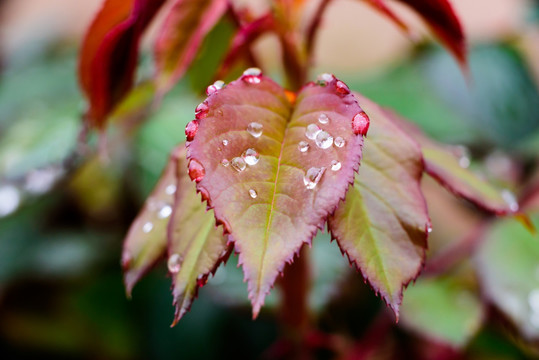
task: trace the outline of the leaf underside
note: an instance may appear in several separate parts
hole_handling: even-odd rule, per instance
[[[305,243],[310,243],[318,228],[323,226],[328,215],[333,212],[351,182],[359,165],[363,138],[352,131],[352,118],[362,111],[356,100],[343,83],[334,78],[323,86],[310,82],[299,92],[295,104],[291,104],[282,88],[270,79],[263,76],[244,76],[208,97],[205,103],[210,108],[207,117],[201,120],[194,140],[188,144],[189,166],[205,176],[198,178],[197,188],[214,210],[217,221],[224,224],[239,255],[239,261],[243,268],[253,309],[253,316],[257,315],[276,278]],[[315,141],[306,137],[306,127],[309,123],[318,126],[334,139],[341,136],[344,147],[332,145],[325,149],[318,147]],[[243,153],[252,148],[259,157],[257,164],[248,165],[241,171],[236,170]],[[313,177],[315,185],[311,190],[306,187],[304,178],[309,169],[321,176]],[[252,122],[262,125],[262,133],[258,138],[246,130]],[[330,118],[326,125],[317,119],[323,114]],[[300,150],[302,140],[309,144],[306,152]],[[339,170],[331,170],[332,162],[340,162]]]
[[[361,170],[347,194],[344,203],[340,205],[328,222],[330,232],[337,241],[341,249],[362,273],[364,277],[394,311],[397,317],[404,287],[419,274],[425,260],[425,253],[427,246],[427,231],[430,225],[426,203],[420,188],[420,182],[423,170],[422,156],[419,146],[386,116],[382,109],[372,102],[364,98],[360,98],[360,103],[371,118],[371,128],[365,142]]]

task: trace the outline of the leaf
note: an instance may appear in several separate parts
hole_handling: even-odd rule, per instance
[[[344,203],[340,205],[328,222],[330,232],[337,241],[341,249],[362,273],[376,292],[380,293],[384,300],[393,310],[398,318],[403,289],[409,282],[417,277],[424,263],[427,244],[427,231],[430,225],[426,203],[420,188],[420,182],[423,170],[421,151],[418,145],[393,123],[381,108],[369,100],[358,95],[359,101],[372,120],[369,135],[365,142],[364,155],[360,171],[347,194]]]
[[[133,83],[137,59],[140,37],[151,20],[165,0],[106,0],[87,32],[81,48],[79,67],[79,79],[81,87],[89,102],[89,109],[86,115],[87,120],[91,126],[102,128],[109,113],[130,89]]]
[[[220,264],[228,258],[230,252],[222,227],[216,227],[214,214],[212,210],[207,211],[205,206],[190,179],[187,170],[187,163],[185,150],[183,146],[176,151],[176,173],[178,179],[174,211],[168,229],[168,268],[173,280],[173,303],[176,307],[175,316],[173,327],[189,309],[194,298],[197,294],[198,288],[205,284],[210,273],[214,274]]]
[[[448,0],[398,0],[407,5],[415,11],[426,23],[434,33],[455,57],[458,61],[461,67],[465,68],[467,59],[466,38],[462,27],[460,21]],[[366,0],[368,3],[395,22],[400,28],[408,32],[408,28],[404,21],[387,6],[386,0]]]
[[[122,257],[122,264],[124,272],[124,281],[127,294],[130,295],[134,286],[140,279],[144,275],[165,256],[167,243],[167,227],[172,210],[172,206],[177,186],[176,182],[176,168],[177,156],[173,153],[160,179],[132,224],[124,241]]]
[[[358,136],[353,132],[353,118],[358,116],[355,126],[365,119],[364,114],[344,83],[328,74],[319,84],[309,83],[299,93],[295,104],[290,103],[284,90],[270,79],[261,75],[255,69],[249,69],[242,77],[221,89],[218,83],[208,88],[209,98],[198,107],[198,119],[188,125],[188,153],[190,176],[198,182],[197,187],[214,210],[217,221],[223,224],[230,235],[243,268],[255,317],[258,313],[277,276],[282,272],[286,262],[291,262],[304,243],[310,243],[318,228],[322,227],[328,215],[332,213],[353,179],[354,172],[358,169],[363,139],[357,126]],[[319,126],[324,130],[317,137],[320,147],[306,136],[306,125],[312,130]],[[343,148],[332,146],[335,139]]]
[[[161,29],[154,48],[157,72],[156,76],[159,92],[163,93],[169,90],[183,75],[196,56],[206,36],[224,14],[227,8],[227,0],[176,0],[171,9]]]
[[[420,279],[406,290],[401,312],[403,325],[429,339],[449,344],[457,348],[463,348],[478,331],[483,322],[484,310],[479,297],[465,280],[453,276],[449,277]]]

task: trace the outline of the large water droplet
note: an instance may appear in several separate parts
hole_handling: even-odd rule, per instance
[[[345,145],[345,140],[341,137],[339,136],[335,138],[334,143],[336,147],[341,148]]]
[[[261,78],[262,72],[259,68],[253,67],[254,68],[249,68],[244,71],[243,73],[242,80],[250,84],[258,84],[261,82]]]
[[[326,149],[332,146],[333,144],[333,138],[330,134],[325,131],[320,131],[316,136],[315,140],[316,144],[319,148]]]
[[[0,217],[6,216],[14,212],[19,206],[21,198],[19,191],[15,186],[9,185],[0,186]]]
[[[228,167],[230,163],[228,159],[222,159],[221,161],[221,165],[225,167]]]
[[[262,71],[260,68],[254,67],[253,67],[246,69],[243,73],[243,75],[250,76],[258,76],[262,75]]]
[[[179,272],[181,267],[182,258],[180,254],[174,253],[168,258],[167,265],[169,272],[173,273],[174,274]]]
[[[185,133],[186,135],[187,141],[192,141],[194,138],[198,130],[199,126],[199,122],[196,120],[191,120],[187,125],[185,129]]]
[[[223,88],[225,84],[224,81],[220,80],[218,80],[211,85],[207,87],[206,92],[207,96],[209,96],[215,93]]]
[[[338,171],[340,170],[342,166],[340,162],[336,160],[333,160],[331,163],[331,170],[334,171]]]
[[[319,132],[320,134],[321,130],[319,126],[315,124],[309,124],[306,129],[305,136],[306,134],[306,137],[312,140],[314,140],[318,134]]]
[[[325,113],[321,113],[318,118],[318,121],[322,124],[327,124],[329,122],[329,118]]]
[[[259,123],[255,122],[251,122],[247,127],[247,132],[251,135],[256,138],[258,138],[262,135],[263,129],[263,125]]]
[[[533,312],[539,313],[539,289],[534,289],[529,293],[528,300],[529,305]]]
[[[514,194],[510,191],[506,189],[501,192],[501,195],[504,201],[508,204],[509,208],[512,212],[515,212],[519,210],[519,205]]]
[[[300,152],[305,153],[307,152],[310,146],[309,145],[306,141],[300,141],[298,144],[298,148]]]
[[[206,102],[202,102],[196,107],[195,111],[195,115],[196,119],[205,119],[209,111],[209,107]]]
[[[168,185],[165,189],[165,193],[169,195],[173,195],[175,193],[177,189],[175,184],[172,184]]]
[[[240,157],[234,157],[231,162],[232,167],[237,171],[240,172],[244,171],[246,167],[246,163],[244,159]]]
[[[311,167],[306,173],[303,180],[305,185],[307,189],[314,189],[317,185],[322,177],[325,171],[325,168],[323,168]]]
[[[145,233],[150,233],[148,232],[152,231],[153,227],[154,227],[152,223],[151,222],[147,222],[143,225],[142,230]]]
[[[260,157],[258,152],[255,150],[251,148],[249,148],[243,152],[242,156],[246,163],[251,166],[256,165],[258,162]]]
[[[192,181],[199,182],[204,178],[205,174],[205,169],[201,163],[195,159],[191,159],[188,166],[189,175]]]
[[[170,216],[172,212],[172,207],[169,205],[165,205],[159,210],[158,214],[158,218],[163,219],[164,219]]]
[[[323,73],[317,76],[317,84],[321,86],[325,86],[329,83],[335,79],[334,75],[327,73]]]
[[[335,88],[338,93],[342,95],[346,95],[350,93],[350,91],[347,85],[343,82],[339,80],[335,83]]]
[[[367,114],[363,111],[362,111],[357,114],[354,117],[352,121],[352,127],[354,134],[359,135],[365,136],[367,134],[369,127],[370,123],[370,120]]]
[[[250,189],[249,192],[250,197],[254,199],[255,197],[256,199],[258,195],[257,193],[254,189]]]

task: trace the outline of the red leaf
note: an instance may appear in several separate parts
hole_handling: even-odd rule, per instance
[[[132,86],[136,65],[140,38],[144,30],[165,0],[106,0],[87,32],[81,50],[79,68],[79,79],[81,87],[89,102],[89,108],[86,118],[90,126],[102,128],[108,115],[114,107],[126,94]]]
[[[227,8],[227,0],[176,0],[161,30],[154,49],[156,61],[158,89],[161,94],[169,90],[183,75],[196,56],[205,37],[224,14]]]
[[[363,137],[352,132],[352,118],[362,111],[353,95],[345,91],[348,87],[328,74],[318,84],[308,83],[298,94],[295,105],[290,103],[284,90],[270,79],[250,70],[241,78],[220,89],[220,84],[209,88],[208,111],[197,115],[200,121],[197,133],[188,147],[189,168],[198,169],[196,174],[197,188],[214,210],[217,221],[223,224],[234,242],[248,283],[249,297],[253,305],[253,316],[257,315],[276,278],[305,242],[310,243],[318,228],[323,226],[329,214],[333,212],[352,181],[360,160]]]

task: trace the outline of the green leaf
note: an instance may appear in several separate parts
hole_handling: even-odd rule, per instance
[[[372,120],[369,135],[365,142],[364,155],[359,172],[344,201],[329,220],[329,229],[343,251],[362,273],[364,277],[394,311],[397,317],[402,299],[403,288],[412,280],[416,278],[424,262],[427,243],[427,231],[430,225],[426,203],[420,188],[420,182],[423,170],[422,156],[419,146],[386,116],[384,110],[372,102],[358,95],[361,104]]]
[[[168,268],[173,280],[173,302],[176,307],[175,317],[173,325],[177,323],[189,309],[199,287],[205,284],[210,273],[214,274],[220,264],[227,259],[230,253],[226,238],[223,234],[223,228],[216,226],[213,211],[207,210],[188,175],[185,150],[183,146],[175,151],[177,182],[177,189],[175,197],[175,206],[168,230]]]
[[[465,346],[478,331],[483,321],[484,311],[482,304],[477,294],[461,279],[452,277],[438,278],[420,279],[405,291],[405,297],[401,308],[402,322],[405,326],[427,338],[448,344],[458,348]]]
[[[329,74],[317,84],[309,83],[298,93],[296,102],[292,104],[283,89],[270,79],[261,75],[257,69],[249,69],[242,77],[223,88],[218,82],[208,88],[209,98],[198,107],[197,119],[187,126],[189,165],[190,177],[198,182],[197,187],[214,210],[216,219],[224,225],[234,243],[248,283],[249,297],[253,305],[253,316],[257,315],[276,278],[305,243],[310,243],[318,228],[322,226],[344,196],[358,168],[366,125],[368,120],[344,83]]]

